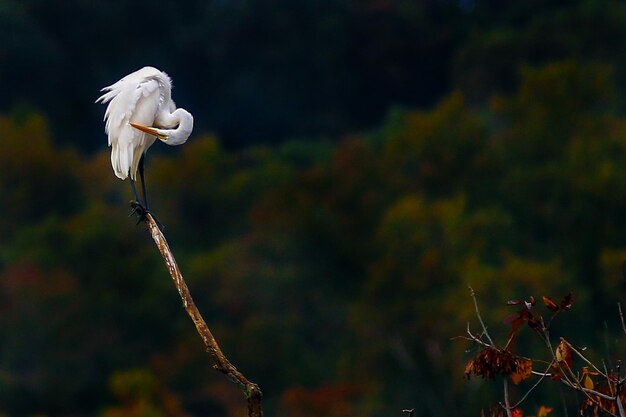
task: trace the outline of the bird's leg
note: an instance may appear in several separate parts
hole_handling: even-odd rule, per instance
[[[132,178],[128,178],[130,179],[130,183],[133,194],[134,201],[138,203],[139,203],[139,199],[136,188],[135,183],[135,182]]]
[[[145,152],[141,157],[139,163],[138,168],[141,180],[143,200],[143,206],[139,205],[142,208],[134,208],[134,212],[136,212],[139,214],[140,220],[145,220],[146,213],[150,213],[154,219],[157,225],[160,229],[164,229],[164,227],[150,210],[149,211],[147,196],[146,187],[144,170],[145,158]]]
[[[137,214],[139,219],[138,222],[144,220],[147,213],[147,209],[140,203],[135,184],[135,180],[129,177],[134,199],[134,200],[129,203],[133,209],[130,216]]]
[[[142,193],[144,206],[146,211],[149,211],[148,201],[147,198],[146,186],[144,172],[145,152],[141,157],[139,163],[138,168],[141,180],[142,189]]]

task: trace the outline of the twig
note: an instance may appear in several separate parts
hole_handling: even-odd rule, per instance
[[[201,315],[194,302],[177,264],[172,252],[163,234],[151,214],[147,213],[144,218],[152,237],[161,253],[167,267],[182,300],[185,309],[192,320],[207,349],[207,351],[213,360],[215,369],[223,373],[233,382],[239,385],[247,400],[248,408],[248,417],[262,417],[262,394],[259,386],[251,382],[225,357],[212,333]]]
[[[554,362],[551,362],[548,367],[544,373],[536,373],[541,375],[540,376],[540,377],[536,382],[524,395],[517,403],[512,406],[513,409],[517,408],[529,395],[543,380],[546,376],[550,376],[548,372]]]
[[[618,305],[619,315],[623,331],[626,336],[626,325],[624,319],[624,317],[621,306],[621,302],[618,302]]]
[[[476,314],[479,321],[483,330],[483,334],[485,335],[489,342],[492,346],[496,346],[495,345],[490,336],[480,314],[476,297],[473,288],[469,285],[470,294],[473,300],[474,305]]]
[[[609,387],[610,393],[612,396],[615,395],[615,392],[619,392],[619,390],[616,390],[614,393],[614,388],[611,380],[609,376],[609,373],[605,362],[602,360],[604,370],[605,370],[606,379],[608,387]]]
[[[614,401],[615,397],[604,394],[595,390],[586,388],[578,384],[573,383],[565,379],[559,380],[565,385],[573,389],[584,393],[585,394],[592,394],[610,401]],[[594,399],[590,398],[593,402],[598,403]]]
[[[470,337],[460,336],[456,336],[451,338],[450,340],[462,339],[475,342],[476,343],[482,345],[486,347],[496,347],[494,346],[486,343],[481,340],[472,333],[470,329],[470,324],[468,321],[467,326],[467,333]]]
[[[594,364],[589,360],[563,337],[559,339],[563,342],[575,353],[584,361],[589,365],[597,372],[604,377],[608,379],[608,375],[604,373]]]
[[[565,385],[575,390],[582,392],[588,399],[590,401],[599,407],[599,409],[613,417],[626,417],[626,416],[619,416],[613,413],[604,407],[600,402],[589,395],[592,394],[610,401],[619,401],[615,397],[609,396],[594,390],[585,388],[581,385],[573,383],[564,379],[559,380]]]
[[[590,396],[590,394],[594,394],[609,400],[614,400],[615,398],[584,387],[578,382],[576,377],[567,362],[565,362],[566,369],[573,377],[571,381],[561,365],[561,362],[556,357],[555,351],[552,347],[552,345],[548,336],[544,331],[544,340],[552,356],[554,362],[560,371],[563,377],[560,381],[567,386],[581,392],[593,403],[599,406],[602,410],[615,417],[618,417],[602,407],[602,404]],[[584,360],[588,362],[593,368],[597,370],[599,374],[604,375],[594,364],[590,362],[568,342],[563,338],[560,339],[565,343]]]
[[[619,395],[620,394],[616,395],[616,400],[617,406],[619,413],[620,417],[626,417],[625,411]]]
[[[510,408],[508,389],[508,385],[507,378],[503,378],[504,393],[505,407],[504,407],[506,411],[507,415],[507,417],[512,417],[511,406]]]

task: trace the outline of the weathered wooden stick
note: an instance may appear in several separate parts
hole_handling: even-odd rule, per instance
[[[144,218],[152,237],[161,253],[167,267],[182,300],[184,308],[193,321],[198,332],[207,348],[207,351],[213,360],[215,369],[223,373],[233,382],[239,385],[247,400],[248,408],[248,417],[262,417],[262,394],[258,385],[251,382],[226,358],[195,304],[165,237],[151,214],[147,213]]]

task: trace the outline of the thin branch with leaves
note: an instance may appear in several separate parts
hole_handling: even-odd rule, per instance
[[[604,371],[583,353],[584,349],[577,348],[564,337],[559,337],[556,345],[552,344],[549,328],[556,316],[570,309],[575,302],[570,292],[558,303],[546,296],[542,297],[545,307],[552,313],[546,323],[543,316],[536,311],[536,299],[507,301],[508,305],[522,307],[519,311],[509,316],[504,322],[512,327],[504,347],[497,347],[487,330],[487,326],[482,318],[474,290],[470,287],[470,294],[482,332],[478,334],[473,333],[468,322],[466,336],[457,337],[470,341],[481,348],[474,358],[467,363],[465,370],[466,377],[479,376],[488,379],[494,379],[497,374],[503,377],[503,402],[499,402],[499,408],[492,408],[491,417],[501,417],[504,412],[507,417],[517,416],[518,408],[538,386],[546,381],[555,381],[584,395],[580,408],[580,415],[598,416],[602,413],[613,417],[626,417],[624,402],[626,398],[626,391],[621,373],[621,364],[618,360],[616,369],[608,369],[603,360]],[[550,355],[550,360],[527,358],[513,352],[514,341],[522,327],[529,327],[543,341]],[[538,378],[514,404],[510,399],[509,380],[516,385],[534,376]],[[535,363],[547,364],[547,368],[542,373],[532,369]],[[621,305],[617,305],[623,329],[625,327]],[[543,407],[537,415],[545,415],[553,409]],[[582,363],[580,370],[574,370],[574,360]]]

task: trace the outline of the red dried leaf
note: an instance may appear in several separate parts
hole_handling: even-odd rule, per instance
[[[487,347],[479,352],[476,357],[468,362],[465,368],[465,376],[469,379],[471,375],[480,376],[487,379],[493,379],[497,373],[504,376],[510,376],[511,380],[516,384],[528,378],[532,375],[532,360],[515,355],[506,350],[501,350],[491,347]]]
[[[525,321],[523,318],[518,315],[510,324],[511,324],[511,334],[516,333],[523,325]]]
[[[506,304],[513,305],[522,305],[523,307],[517,312],[508,316],[503,322],[512,326],[511,335],[513,335],[520,329],[524,322],[527,322],[530,328],[536,331],[544,331],[543,323],[540,316],[535,316],[531,310],[532,306],[535,305],[536,301],[534,297],[530,297],[529,301],[509,300]]]
[[[559,305],[556,304],[553,300],[548,297],[544,295],[542,298],[543,298],[543,301],[547,308],[553,312],[555,312],[559,310]]]
[[[523,415],[524,415],[522,410],[517,408],[512,410],[511,409],[511,413],[512,417],[523,417]]]
[[[550,378],[554,381],[559,381],[564,378],[564,375],[561,369],[556,364],[552,364],[550,368]]]
[[[534,317],[529,318],[528,321],[528,326],[533,330],[537,332],[542,332],[544,329],[543,323],[541,319],[533,316]]]
[[[504,324],[511,324],[516,320],[520,318],[520,317],[519,313],[513,313],[505,318],[503,321]]]

